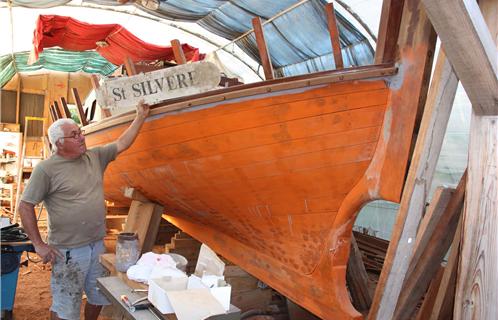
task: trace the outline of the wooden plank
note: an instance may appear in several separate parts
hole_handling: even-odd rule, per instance
[[[437,294],[434,304],[429,317],[420,318],[423,320],[428,319],[435,320],[453,319],[453,313],[455,294],[458,262],[460,254],[460,249],[463,217],[461,216],[451,247],[450,254],[446,266]]]
[[[126,71],[128,76],[136,75],[137,74],[134,63],[131,59],[130,57],[126,57],[124,63]]]
[[[443,53],[440,50],[434,73],[433,79],[427,100],[421,124],[401,202],[382,273],[377,286],[370,314],[370,319],[391,319],[409,266],[417,230],[425,205],[442,144],[457,87],[457,79]]]
[[[467,173],[465,172],[461,179],[457,188],[450,200],[428,241],[425,249],[418,260],[411,260],[414,265],[413,270],[405,279],[399,298],[395,313],[393,319],[405,319],[413,314],[418,303],[428,287],[433,276],[439,267],[453,240],[461,214],[464,200],[465,189],[467,180]]]
[[[471,102],[476,114],[489,115],[498,115],[498,89],[496,45],[483,17],[476,1],[466,0],[422,0],[428,14],[441,40],[443,46]]]
[[[54,100],[53,103],[55,110],[57,110],[57,114],[58,112],[59,119],[62,118],[66,118],[65,113],[61,104],[60,106],[58,102]]]
[[[405,0],[384,0],[383,2],[380,23],[379,27],[377,44],[375,54],[375,63],[394,62],[396,58],[398,35],[399,35],[401,19]]]
[[[151,201],[147,198],[138,190],[136,188],[126,187],[123,192],[124,196],[128,198],[133,200],[137,200],[144,203],[149,202]]]
[[[57,112],[54,106],[54,105],[51,104],[49,107],[49,111],[52,119],[52,122],[54,122],[59,119]]]
[[[417,236],[415,241],[414,252],[412,257],[412,261],[418,261],[422,253],[426,248],[432,234],[437,226],[438,222],[444,213],[447,206],[455,190],[451,188],[438,187],[435,191],[429,206],[426,211],[418,229]],[[409,267],[408,273],[412,272],[415,265],[413,262]]]
[[[263,27],[261,23],[261,19],[258,17],[252,18],[252,23],[254,30],[257,45],[259,52],[259,54],[263,68],[266,80],[270,80],[274,79],[273,69],[272,65],[271,60],[264,35]]]
[[[94,118],[95,113],[96,109],[96,101],[95,99],[92,103],[90,110],[89,120],[92,121]]]
[[[340,39],[339,32],[335,15],[334,7],[332,2],[325,4],[326,13],[328,24],[328,28],[331,39],[332,48],[333,56],[334,54],[335,69],[340,69],[344,68],[340,43]]]
[[[73,98],[75,102],[77,109],[77,113],[79,117],[81,125],[84,126],[88,125],[88,123],[83,107],[77,88],[72,88],[71,93],[72,91]]]
[[[367,273],[364,266],[361,253],[359,249],[354,234],[351,239],[351,248],[346,275],[347,277],[347,282],[352,301],[354,307],[361,312],[364,312],[369,310],[372,300],[372,295],[370,292],[369,281]]]
[[[437,296],[438,290],[443,277],[444,272],[446,268],[444,266],[440,265],[438,270],[435,276],[432,280],[428,290],[424,297],[424,299],[416,318],[418,320],[425,320],[429,319],[432,310]]]
[[[22,78],[20,73],[17,73],[17,77],[18,79],[17,84],[16,103],[16,116],[15,114],[16,120],[15,124],[20,124],[20,105],[22,86]]]
[[[163,209],[163,207],[152,202],[144,203],[134,200],[131,204],[123,232],[133,232],[137,233],[141,250],[141,253],[152,251],[159,227],[160,222]]]
[[[497,173],[498,163],[498,116],[482,116],[472,111],[469,147],[469,171],[463,225],[461,256],[458,271],[454,315],[454,319],[480,319],[487,320],[495,319],[498,312],[498,271],[498,239],[496,235],[498,231],[498,177]],[[479,2],[483,9],[483,13],[495,40],[498,39],[498,1],[483,0]],[[476,110],[474,104],[472,110]],[[472,60],[477,58],[472,56]]]
[[[62,107],[62,109],[64,113],[65,117],[71,119],[71,113],[69,109],[66,101],[64,97],[60,97],[59,100]]]
[[[174,39],[170,41],[172,47],[175,59],[175,60],[179,65],[182,64],[186,64],[187,62],[180,42],[178,39]]]

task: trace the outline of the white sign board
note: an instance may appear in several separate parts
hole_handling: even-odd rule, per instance
[[[111,110],[120,109],[118,112],[125,111],[136,107],[139,101],[143,100],[150,105],[156,104],[162,101],[183,96],[205,92],[217,87],[220,81],[220,72],[214,64],[209,62],[197,62],[186,64],[127,77],[109,78],[105,79],[96,92],[97,100],[100,106]]]

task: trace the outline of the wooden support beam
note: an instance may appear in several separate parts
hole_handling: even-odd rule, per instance
[[[392,319],[400,292],[408,270],[415,242],[417,229],[419,225],[425,205],[445,133],[457,87],[458,81],[450,65],[445,58],[444,53],[440,51],[434,72],[433,78],[427,99],[410,167],[404,189],[401,202],[386,258],[376,291],[369,317],[371,319]],[[410,0],[406,0],[406,4],[411,7]]]
[[[16,103],[16,124],[19,124],[20,122],[20,104],[22,87],[22,83],[21,74],[17,73],[17,84]]]
[[[62,118],[62,114],[59,109],[57,105],[55,103],[50,105],[56,115],[57,119],[61,119]]]
[[[140,191],[134,188],[129,187],[125,187],[124,191],[123,192],[124,196],[130,199],[140,201],[146,203],[146,202],[150,202],[148,198],[143,195]]]
[[[90,112],[89,120],[92,121],[94,119],[96,108],[96,101],[95,99],[92,103],[91,107]]]
[[[162,216],[163,210],[162,206],[152,202],[145,203],[134,199],[131,204],[123,232],[132,232],[137,233],[141,251],[141,253],[152,251],[159,227]]]
[[[83,110],[83,106],[81,102],[77,88],[72,88],[71,93],[72,91],[73,98],[75,102],[77,109],[77,113],[79,117],[81,125],[84,126],[88,125],[88,122],[84,111]]]
[[[353,233],[351,240],[351,247],[350,256],[348,262],[346,277],[348,286],[352,301],[354,307],[361,312],[368,312],[372,301],[372,295],[369,286],[369,279],[362,259],[362,255],[358,247],[354,234]]]
[[[66,118],[65,113],[62,107],[62,105],[58,105],[60,104],[58,102],[54,100],[53,103],[54,107],[57,111],[57,113],[59,117],[59,119],[62,118]]]
[[[423,302],[417,315],[416,320],[428,320],[434,306],[438,291],[446,268],[444,266],[440,265],[438,270],[428,289],[426,294],[425,294]]]
[[[435,191],[429,206],[426,211],[418,229],[417,236],[415,241],[414,252],[412,257],[412,261],[418,261],[420,257],[426,248],[431,236],[436,228],[438,223],[445,211],[451,198],[454,193],[455,189],[439,187]],[[408,271],[408,275],[412,272],[415,265],[413,262]]]
[[[404,3],[404,0],[384,0],[383,3],[379,28],[377,44],[375,54],[375,64],[386,63],[391,63],[396,60],[397,44],[399,34],[400,26]]]
[[[432,320],[440,320],[453,319],[453,311],[455,295],[458,262],[460,254],[460,249],[463,218],[461,216],[451,247],[450,253],[443,276],[440,283],[435,301],[429,317],[420,318],[423,320],[429,319]]]
[[[461,214],[464,200],[465,190],[467,179],[466,171],[460,180],[459,184],[432,233],[425,249],[418,260],[412,260],[411,263],[414,264],[413,272],[408,274],[402,288],[401,292],[393,319],[404,319],[409,318],[415,310],[418,303],[429,286],[431,280],[439,267],[453,240]]]
[[[174,39],[170,41],[172,47],[175,59],[178,65],[187,63],[180,41],[178,39]]]
[[[273,69],[269,52],[267,48],[267,44],[264,35],[263,27],[261,21],[260,17],[256,17],[252,19],[252,23],[254,30],[257,45],[266,80],[270,80],[274,79]]]
[[[90,78],[91,83],[94,90],[99,89],[100,87],[99,79],[97,75],[93,74],[92,74]]]
[[[442,44],[471,102],[476,114],[487,115],[498,115],[498,96],[497,59],[496,46],[476,1],[468,0],[422,0],[428,15],[441,40]]]
[[[137,74],[136,69],[134,63],[131,59],[130,57],[126,57],[124,63],[126,71],[128,76],[135,75]]]
[[[56,122],[54,121],[58,120],[58,118],[57,113],[56,113],[53,105],[50,105],[49,108],[49,112],[53,123],[54,122]]]
[[[328,23],[328,27],[329,33],[331,38],[332,50],[334,56],[335,68],[340,69],[344,68],[340,43],[340,37],[335,14],[334,7],[332,2],[325,4],[326,15]]]
[[[498,311],[498,250],[498,199],[498,116],[483,116],[473,111],[471,115],[471,125],[470,129],[468,177],[462,235],[461,254],[458,271],[456,295],[455,300],[454,319],[476,319],[487,320],[496,319]],[[480,0],[479,3],[486,21],[494,39],[498,40],[498,2],[494,0]],[[483,94],[486,94],[487,89],[483,89]],[[473,105],[473,110],[480,110]],[[495,44],[495,60],[496,56],[496,42]],[[476,56],[471,60],[477,60]],[[473,64],[476,62],[468,61]]]
[[[71,118],[71,113],[69,109],[66,101],[64,97],[60,97],[59,100],[60,104],[62,107],[63,112],[66,118],[72,119]]]

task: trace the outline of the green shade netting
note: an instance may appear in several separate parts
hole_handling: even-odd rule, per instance
[[[82,71],[88,73],[99,73],[103,75],[109,75],[118,67],[108,61],[95,51],[87,51],[77,52],[51,48],[52,49],[46,49],[41,53],[38,61],[31,65],[27,64],[29,55],[29,51],[14,53],[15,63],[11,53],[0,57],[0,87],[2,87],[18,72],[26,72],[39,70],[43,68],[50,70],[66,72],[75,72]]]

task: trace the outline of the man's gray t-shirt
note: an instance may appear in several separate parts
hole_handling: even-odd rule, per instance
[[[55,154],[38,164],[35,168],[23,193],[21,200],[35,205],[43,201],[48,213],[48,221],[49,229],[48,244],[62,248],[76,248],[101,239],[105,236],[105,217],[106,213],[103,189],[103,174],[109,162],[113,161],[117,154],[117,145],[113,143],[105,146],[90,149],[79,158],[70,160]]]

